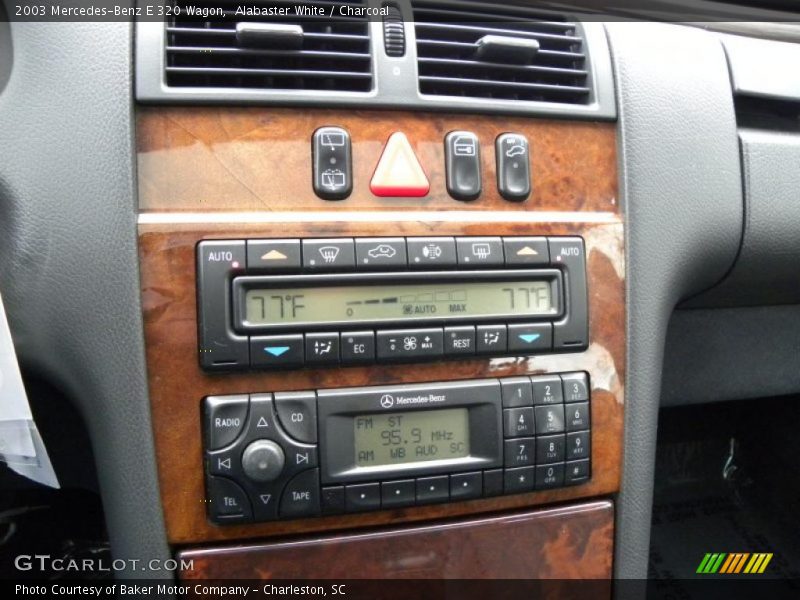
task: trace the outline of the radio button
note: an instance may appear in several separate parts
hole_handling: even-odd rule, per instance
[[[408,264],[413,269],[440,269],[444,267],[456,266],[457,262],[456,252],[455,239],[451,237],[431,237],[429,238],[407,238],[406,241],[408,253]]]
[[[247,262],[248,270],[255,270],[265,272],[284,272],[299,271],[301,267],[301,243],[299,239],[280,239],[276,240],[247,240]]]
[[[375,334],[371,331],[363,331],[361,332],[342,332],[340,340],[340,345],[341,363],[346,365],[353,364],[363,364],[375,362]]]
[[[274,394],[277,415],[281,425],[291,437],[301,442],[315,444],[317,440],[316,392],[286,392]]]
[[[531,377],[533,392],[534,404],[539,405],[546,405],[559,404],[563,402],[563,398],[561,380],[557,374],[553,376],[535,376]]]
[[[310,333],[305,335],[305,361],[307,365],[335,365],[339,364],[339,333]]]
[[[509,408],[527,406],[533,406],[533,399],[530,379],[525,377],[510,378],[500,379],[500,383],[502,392],[502,404],[504,408]]]
[[[508,350],[511,352],[517,352],[526,354],[535,352],[548,351],[552,350],[552,325],[549,323],[531,323],[527,324],[508,324]]]
[[[537,463],[544,464],[559,462],[565,460],[565,437],[562,433],[561,435],[541,436],[536,438],[536,455]]]
[[[505,237],[503,240],[505,260],[505,266],[545,266],[549,264],[549,249],[546,237]]]
[[[304,269],[310,271],[340,271],[353,270],[355,266],[355,255],[353,238],[337,238],[335,239],[304,239],[302,243],[303,265]]]
[[[505,469],[504,474],[504,494],[512,494],[528,492],[534,490],[534,467],[529,466],[527,467]]]
[[[566,456],[567,460],[571,460],[589,458],[591,451],[590,431],[585,431],[583,432],[578,432],[568,433],[566,438],[567,442]]]
[[[536,434],[539,435],[554,433],[563,433],[565,429],[564,424],[564,405],[554,405],[552,406],[537,406],[534,408],[536,425]]]
[[[399,267],[404,269],[407,264],[405,238],[356,238],[355,242],[356,258],[356,268],[366,270],[379,270],[385,268],[395,270]]]
[[[395,508],[414,505],[415,501],[415,482],[413,479],[381,483],[381,502],[382,508]]]
[[[297,517],[312,516],[320,514],[319,469],[310,469],[300,473],[290,480],[284,489],[281,499],[280,512],[280,517]]]
[[[575,431],[589,429],[590,425],[590,410],[588,401],[582,403],[566,404],[566,431]]]
[[[243,429],[246,423],[248,408],[248,398],[245,394],[236,396],[212,396],[204,399],[204,411],[206,423],[206,449],[211,450],[222,448],[232,443]]]
[[[504,266],[503,245],[500,237],[461,237],[456,239],[456,245],[458,261],[459,266],[475,268]]]
[[[446,356],[455,356],[474,355],[475,351],[476,331],[474,326],[454,326],[444,328],[444,352]]]
[[[563,486],[564,482],[564,463],[557,464],[536,466],[536,489],[543,489]]]
[[[504,426],[504,433],[506,438],[526,437],[534,435],[534,408],[515,408],[503,410]]]
[[[535,461],[535,453],[534,438],[523,438],[508,440],[504,441],[504,462],[506,467],[517,467],[533,465]]]
[[[476,328],[477,336],[476,345],[478,354],[502,354],[507,352],[507,330],[506,325],[481,325]]]
[[[586,373],[582,372],[568,373],[561,375],[563,386],[565,402],[577,402],[590,401],[589,391],[588,378]]]
[[[233,522],[243,522],[252,519],[252,512],[248,498],[242,489],[231,480],[220,477],[207,477],[207,489],[210,518],[215,521],[228,523]]]
[[[259,368],[285,368],[302,367],[304,363],[304,341],[302,333],[291,335],[250,337],[250,344],[251,366]]]
[[[481,497],[483,490],[483,479],[481,471],[468,473],[455,474],[450,476],[450,499],[453,501],[467,500]]]
[[[579,460],[566,463],[565,476],[565,485],[576,485],[588,481],[590,474],[590,460]]]
[[[443,355],[443,329],[436,329],[394,330],[377,331],[377,357],[379,361],[404,360]]]
[[[416,499],[418,504],[427,504],[447,501],[449,498],[449,477],[446,475],[420,478],[416,479]]]
[[[285,456],[282,448],[272,440],[257,440],[250,443],[244,451],[241,458],[242,469],[247,477],[253,481],[260,482],[270,482],[275,480],[281,475],[285,462]]]
[[[339,514],[344,512],[345,508],[345,490],[344,486],[332,486],[328,487],[322,487],[321,504],[322,513],[327,515],[332,514]]]
[[[356,512],[374,510],[380,509],[381,496],[379,483],[365,483],[345,486],[345,506],[347,512]]]

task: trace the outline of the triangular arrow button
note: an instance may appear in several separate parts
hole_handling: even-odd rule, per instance
[[[370,184],[370,188],[373,194],[380,197],[421,197],[428,194],[430,187],[429,182],[406,136],[401,132],[395,132],[390,137],[375,170]]]
[[[257,423],[256,427],[259,428],[269,427],[269,425],[267,421],[264,416],[261,416]]]

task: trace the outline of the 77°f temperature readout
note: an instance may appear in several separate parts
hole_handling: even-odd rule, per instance
[[[469,455],[469,432],[468,409],[464,408],[398,413],[362,415],[354,417],[354,442],[356,465],[360,467],[369,467],[461,458]]]

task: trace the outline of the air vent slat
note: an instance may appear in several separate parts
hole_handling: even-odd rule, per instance
[[[209,9],[206,15],[189,14],[188,10],[197,0],[172,0],[177,14],[167,22],[164,77],[169,86],[232,89],[239,88],[287,91],[320,90],[343,92],[369,92],[373,88],[372,59],[368,17],[343,16],[331,10],[338,6],[366,7],[366,0],[353,0],[342,3],[325,0],[278,0],[247,5],[263,8],[286,7],[289,14],[251,15],[235,14],[238,3],[233,0],[202,0],[202,8]],[[303,31],[302,42],[296,37],[291,47],[279,38],[269,39],[271,31],[257,32],[265,39],[245,39],[240,32],[237,36],[237,25],[244,24],[271,23],[301,26]],[[315,8],[324,9],[324,16],[314,16],[301,11]]]
[[[519,7],[499,6],[464,1],[450,2],[443,0],[417,0],[414,7],[420,93],[425,95],[467,97],[519,101],[582,104],[589,103],[592,95],[591,78],[587,63],[582,30],[576,23],[563,19],[561,15]],[[483,37],[488,36],[537,41],[540,46],[528,55],[514,54],[513,44],[509,41],[509,53],[479,51]],[[502,39],[489,42],[503,44]]]

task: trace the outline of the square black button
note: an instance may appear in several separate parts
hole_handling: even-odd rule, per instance
[[[360,332],[341,332],[340,350],[342,364],[365,364],[374,362],[375,358],[375,337],[373,331],[362,331]]]
[[[449,478],[447,475],[421,478],[416,479],[416,499],[418,503],[431,503],[447,501],[449,498]]]
[[[478,354],[502,354],[507,352],[507,330],[506,325],[482,325],[477,327],[476,332],[476,346]]]
[[[534,431],[534,415],[533,408],[524,407],[503,410],[504,426],[504,435],[508,438],[524,437],[533,435]]]
[[[261,368],[291,368],[304,366],[304,341],[302,333],[291,335],[250,337],[250,354],[251,366]]]
[[[532,386],[533,390],[534,404],[539,405],[544,405],[559,404],[563,402],[563,398],[561,380],[557,374],[550,376],[535,376],[531,378]]]
[[[532,465],[534,464],[535,452],[534,438],[521,438],[505,440],[504,445],[504,463],[506,467],[518,467]]]
[[[561,433],[560,435],[542,436],[536,438],[536,458],[538,464],[545,464],[564,461],[565,455],[565,436]]]
[[[339,514],[344,512],[345,508],[345,490],[343,486],[322,487],[321,499],[322,513],[325,514]]]
[[[379,509],[381,500],[380,485],[376,483],[348,485],[345,489],[345,502],[347,512],[355,512]]]
[[[566,459],[570,460],[590,458],[591,450],[590,432],[586,431],[583,432],[578,432],[568,433],[566,439]]]
[[[340,271],[353,270],[355,266],[355,255],[353,238],[336,238],[334,239],[307,239],[302,241],[303,268],[309,271]]]
[[[506,266],[530,266],[549,265],[549,249],[546,237],[503,237],[505,261]]]
[[[383,508],[393,508],[413,505],[415,501],[415,482],[413,479],[381,483],[381,504]]]
[[[546,352],[552,350],[552,325],[549,323],[528,323],[524,324],[508,324],[508,350],[512,352],[530,353]]]
[[[463,238],[456,238],[456,247],[459,266],[475,268],[503,266],[504,262],[502,240],[498,237],[465,237]]]
[[[519,468],[505,469],[504,474],[504,494],[522,493],[534,490],[534,467],[521,467]]]
[[[502,399],[502,404],[504,408],[508,408],[526,406],[532,406],[533,400],[530,379],[526,377],[514,377],[508,378],[500,379]]]
[[[501,495],[503,493],[504,481],[504,473],[502,468],[483,471],[483,492],[484,496],[488,497]]]
[[[589,387],[587,374],[583,372],[562,374],[561,377],[563,384],[564,396],[565,402],[578,402],[589,401]]]
[[[444,328],[444,352],[446,356],[453,356],[474,355],[476,351],[475,347],[476,331],[474,326],[455,326]]]
[[[311,365],[327,365],[339,363],[339,333],[310,333],[305,335],[305,356],[306,364]]]
[[[380,270],[385,268],[390,270],[405,269],[407,263],[405,238],[356,238],[355,243],[357,270]]]
[[[536,489],[543,489],[563,486],[564,480],[564,463],[559,463],[557,464],[536,466]]]
[[[590,427],[590,410],[588,402],[584,402],[580,403],[567,404],[565,408],[566,426],[566,431],[575,431],[589,429]]]
[[[450,499],[454,501],[461,500],[466,500],[481,497],[483,489],[483,480],[481,472],[473,472],[450,475]]]
[[[255,270],[265,272],[286,272],[299,271],[301,267],[301,244],[299,239],[278,239],[274,240],[247,240],[247,265],[249,270]]]
[[[457,264],[455,241],[454,237],[432,237],[428,238],[406,238],[409,267],[413,269],[439,269],[453,266]]]
[[[589,460],[579,460],[575,461],[566,462],[565,475],[565,483],[568,485],[578,484],[588,480],[590,477],[590,473],[591,469]]]
[[[536,425],[536,434],[540,435],[552,433],[560,433],[564,432],[564,405],[553,405],[551,406],[537,406],[534,408]]]

